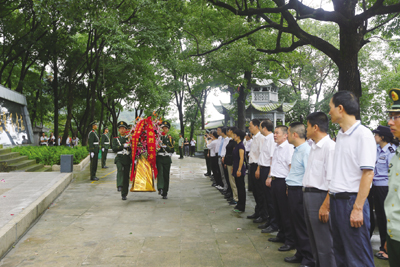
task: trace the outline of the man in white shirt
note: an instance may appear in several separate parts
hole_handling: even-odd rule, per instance
[[[271,120],[268,119],[261,122],[260,127],[260,131],[264,137],[263,144],[260,149],[260,154],[258,162],[258,168],[255,174],[261,182],[262,190],[261,198],[262,202],[262,209],[265,209],[265,213],[268,214],[268,221],[265,223],[258,226],[258,228],[263,229],[261,232],[264,233],[270,233],[278,231],[278,226],[274,214],[271,188],[266,186],[266,180],[270,173],[270,169],[272,157],[275,150],[276,144],[274,140],[273,128],[273,124]]]
[[[303,179],[303,199],[305,218],[311,247],[314,259],[317,267],[335,267],[336,264],[333,252],[333,245],[330,221],[319,221],[319,210],[327,195],[329,184],[332,178],[333,159],[335,151],[335,142],[331,139],[327,133],[329,128],[329,123],[327,115],[322,112],[315,112],[308,115],[307,120],[307,138],[313,140],[307,166],[305,172]]]
[[[272,158],[270,175],[265,182],[267,186],[271,187],[273,201],[275,214],[277,220],[279,231],[275,238],[269,238],[268,240],[272,242],[282,242],[285,244],[277,250],[282,251],[288,251],[294,249],[294,239],[289,212],[289,206],[286,191],[286,183],[285,179],[288,175],[290,170],[292,157],[295,148],[287,141],[288,131],[288,127],[284,125],[280,125],[275,128],[274,135],[274,139],[277,144]]]
[[[261,181],[259,178],[259,171],[256,177],[256,172],[258,168],[258,163],[260,152],[262,146],[264,141],[264,137],[259,130],[260,121],[257,119],[252,119],[249,124],[249,131],[253,134],[253,138],[249,155],[249,169],[248,176],[249,184],[252,183],[253,187],[253,195],[256,203],[255,210],[254,214],[247,216],[248,219],[254,219],[253,222],[256,223],[262,223],[267,221],[268,217],[267,211],[265,206],[263,193]]]
[[[221,194],[222,193],[225,194],[228,187],[227,184],[223,167],[221,154],[224,141],[224,137],[226,136],[226,128],[222,127],[218,127],[217,130],[218,138],[216,148],[217,157],[218,161],[218,164],[223,185]],[[225,129],[225,133],[224,134],[223,129]],[[220,189],[221,191],[221,188],[217,188]]]
[[[373,253],[369,235],[370,223],[369,203],[366,200],[368,196],[374,175],[374,171],[376,159],[376,146],[373,134],[369,129],[362,125],[360,121],[355,119],[359,112],[359,106],[357,98],[351,93],[347,91],[338,91],[332,98],[329,105],[331,119],[333,123],[338,123],[342,129],[338,131],[333,164],[333,172],[332,179],[329,185],[329,194],[322,205],[320,211],[320,218],[325,221],[328,213],[330,211],[332,230],[334,254],[337,266],[374,266]]]

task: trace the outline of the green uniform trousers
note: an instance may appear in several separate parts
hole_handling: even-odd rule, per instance
[[[93,151],[94,155],[93,158],[90,154],[90,178],[92,179],[96,177],[97,168],[98,162],[98,157],[99,149],[98,147],[93,149],[95,150]],[[91,152],[90,153],[91,155]]]
[[[387,243],[387,252],[389,259],[389,264],[391,267],[398,266],[399,266],[400,260],[400,242],[395,240],[391,239],[389,235],[388,234],[386,239]]]
[[[108,151],[109,150],[104,148],[104,151],[102,151],[102,159],[101,164],[102,162],[102,167],[103,169],[106,165],[106,162]]]
[[[124,164],[120,162],[122,161],[118,161],[116,162],[117,170],[117,187],[122,187],[121,194],[122,197],[128,195],[129,189],[130,174],[131,168],[131,164]]]
[[[168,190],[169,190],[170,174],[170,170],[172,161],[170,156],[157,156],[156,159],[156,164],[158,172],[157,181],[157,189],[163,189],[163,196],[167,196]]]

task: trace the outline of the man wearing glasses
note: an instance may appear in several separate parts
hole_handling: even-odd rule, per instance
[[[400,175],[400,148],[398,147],[389,165],[389,170],[388,174],[389,178],[388,187],[388,193],[384,205],[387,222],[387,236],[386,240],[387,246],[386,250],[389,256],[389,262],[390,266],[398,266],[400,259]],[[388,123],[391,131],[395,137],[400,138],[400,102],[399,97],[400,93],[400,89],[394,88],[389,91],[389,95],[394,104],[388,110],[389,114]]]

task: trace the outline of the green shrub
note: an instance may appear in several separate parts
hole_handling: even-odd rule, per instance
[[[11,148],[13,152],[17,152],[24,156],[28,156],[29,159],[35,159],[37,163],[48,165],[60,165],[60,159],[61,155],[72,154],[74,160],[73,164],[79,164],[83,159],[87,157],[89,153],[86,147],[79,146],[72,148],[73,147],[59,146],[19,146]]]

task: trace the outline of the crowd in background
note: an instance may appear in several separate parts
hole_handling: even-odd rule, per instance
[[[251,120],[248,128],[250,133],[246,134],[235,127],[221,127],[204,136],[205,144],[204,152],[207,168],[205,175],[210,177],[213,187],[218,189],[231,206],[235,206],[232,212],[241,213],[246,210],[246,199],[245,176],[247,172],[248,184],[247,190],[252,192],[256,203],[253,214],[246,217],[256,223],[263,233],[276,233],[276,237],[271,237],[267,241],[284,243],[278,250],[283,251],[297,250],[293,256],[284,258],[285,262],[298,263],[302,266],[374,266],[374,256],[381,260],[389,260],[390,266],[400,266],[400,209],[400,197],[397,191],[400,181],[394,186],[394,190],[389,190],[389,175],[396,177],[399,173],[390,174],[391,160],[396,153],[397,144],[390,127],[380,126],[372,132],[355,118],[359,112],[359,105],[355,96],[345,90],[335,94],[330,102],[330,122],[339,124],[340,128],[334,142],[328,134],[329,126],[328,116],[322,112],[315,112],[307,116],[307,126],[299,122],[292,122],[289,126],[279,125],[274,128],[271,120]],[[379,251],[374,254],[370,241],[377,221],[381,243]],[[390,126],[397,124],[400,116],[392,116],[387,120]],[[384,202],[389,193],[391,201]]]
[[[48,136],[43,131],[42,135],[39,140],[39,145],[42,146],[60,146],[61,144],[62,137],[60,136],[58,136],[57,140],[53,133],[49,133],[51,134]],[[78,146],[79,142],[79,138],[77,136],[73,136],[72,138],[68,135],[67,139],[66,140],[66,146],[71,147],[73,147]]]

